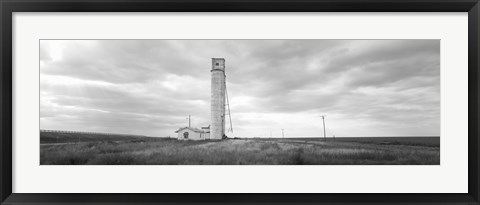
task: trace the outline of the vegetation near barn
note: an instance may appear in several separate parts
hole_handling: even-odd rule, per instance
[[[195,165],[200,164],[213,165],[310,165],[357,164],[361,165],[372,164],[440,164],[440,158],[439,145],[436,139],[419,140],[415,142],[407,141],[384,143],[384,140],[353,140],[341,139],[326,141],[311,138],[293,139],[231,139],[219,141],[179,141],[175,139],[161,138],[144,138],[135,137],[118,140],[112,140],[81,142],[42,143],[40,153],[40,165],[135,165]]]

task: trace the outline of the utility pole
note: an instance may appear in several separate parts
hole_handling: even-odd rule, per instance
[[[282,138],[284,138],[284,129],[282,129]]]
[[[191,126],[191,118],[190,120],[191,116],[189,114],[188,120],[189,124],[188,125],[189,129]]]
[[[324,138],[326,141],[326,137],[325,124],[325,119],[326,115],[323,115],[321,116],[323,121],[324,134]]]
[[[270,131],[270,138],[272,138],[272,131]]]

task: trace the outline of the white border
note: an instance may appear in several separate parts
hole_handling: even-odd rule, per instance
[[[466,193],[468,182],[467,174],[468,98],[467,37],[467,13],[15,13],[13,17],[13,67],[14,71],[13,144],[13,193],[136,193],[195,192],[272,192],[363,193]],[[441,166],[436,166],[39,166],[39,78],[38,61],[39,39],[441,39]]]

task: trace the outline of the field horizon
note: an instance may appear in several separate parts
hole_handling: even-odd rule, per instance
[[[166,136],[152,136],[137,134],[118,133],[86,132],[78,131],[56,130],[40,130],[40,133],[60,133],[64,134],[68,133],[83,134],[94,134],[100,137],[105,136],[118,136],[135,137],[158,138],[176,138],[178,137]],[[394,135],[390,136],[335,136],[335,140],[341,138],[345,139],[352,138],[350,139],[363,138],[386,138],[390,139],[397,138],[440,138],[440,136],[432,135],[409,135],[401,136]],[[256,137],[230,136],[226,135],[230,138],[254,139],[324,139],[324,135],[314,136],[300,136],[278,137]],[[326,139],[333,139],[333,136],[327,136]]]

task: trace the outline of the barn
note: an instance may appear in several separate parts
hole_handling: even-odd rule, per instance
[[[174,133],[178,133],[178,140],[202,140],[209,139],[210,137],[210,132],[209,127],[202,127],[202,129],[195,128],[189,127],[184,127],[179,129]]]

